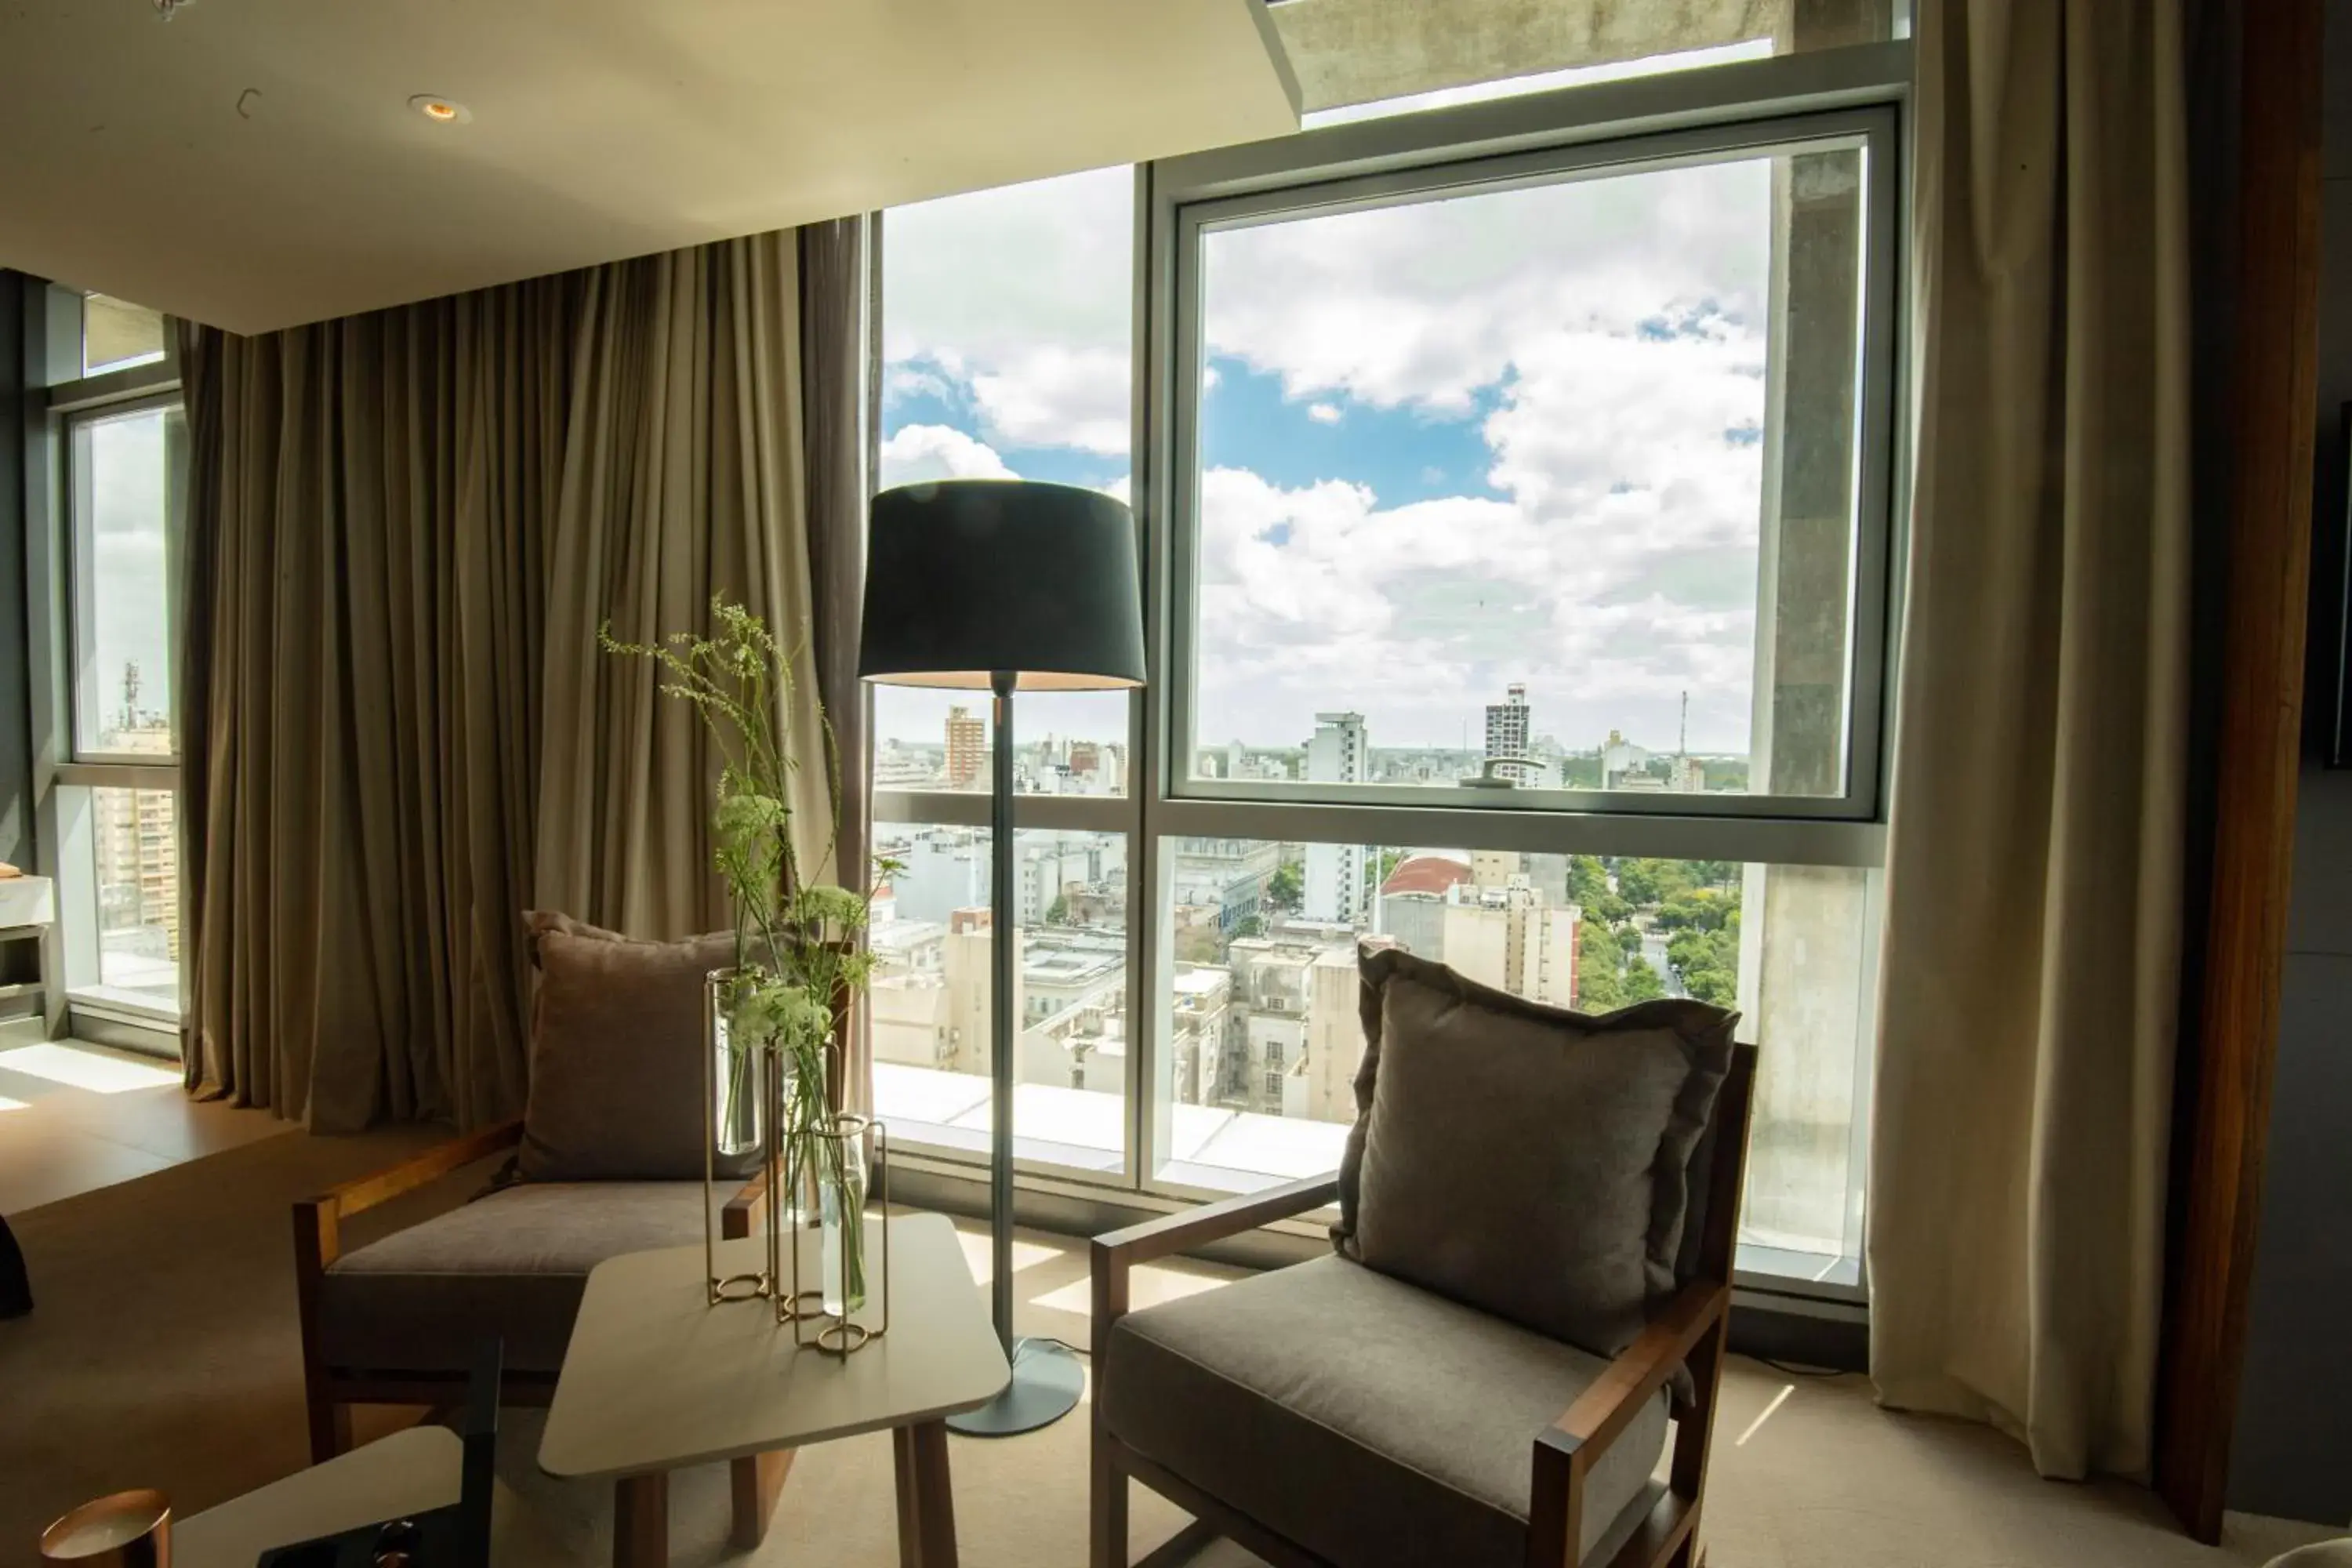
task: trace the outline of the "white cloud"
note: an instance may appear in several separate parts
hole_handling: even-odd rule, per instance
[[[953,427],[933,425],[912,425],[897,431],[880,445],[880,488],[950,479],[1009,479],[1019,478],[992,447]]]
[[[883,221],[884,353],[889,362],[929,359],[970,381],[982,416],[982,434],[1003,444],[1066,446],[1097,453],[1123,454],[1129,447],[1132,300],[1133,170],[1120,166],[892,209]]]
[[[1105,455],[1126,455],[1130,446],[1132,390],[1128,353],[1097,348],[1074,349],[1049,343],[1012,355],[999,369],[973,374],[971,384],[987,429],[1010,446],[1064,446]]]
[[[1690,691],[1695,746],[1744,748],[1749,722],[1763,447],[1726,433],[1761,428],[1771,188],[1769,160],[1754,159],[1221,231],[1207,241],[1206,346],[1276,376],[1313,422],[1358,431],[1348,403],[1476,424],[1495,498],[1451,497],[1397,506],[1346,475],[1289,487],[1231,468],[1203,475],[1199,564],[1201,738],[1303,741],[1318,710],[1346,705],[1367,712],[1376,744],[1454,744],[1507,681],[1528,682],[1538,731],[1585,746],[1614,726],[1653,744],[1670,743],[1680,692]],[[1128,445],[1130,188],[1125,170],[894,211],[886,221],[887,352],[898,362],[918,358],[971,390],[977,433],[917,426],[886,443],[884,479],[1010,473],[992,443],[1123,454]],[[1392,425],[1381,427],[1428,485],[1438,473]]]

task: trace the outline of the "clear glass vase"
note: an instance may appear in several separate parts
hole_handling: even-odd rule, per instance
[[[866,1297],[866,1207],[869,1178],[864,1121],[856,1118],[842,1118],[813,1138],[821,1230],[822,1303],[826,1314],[843,1319],[865,1306]]]
[[[722,1160],[740,1160],[764,1148],[767,1116],[761,1089],[758,1049],[730,1037],[729,995],[736,973],[731,970],[715,970],[707,976],[706,1016],[710,1060],[712,1152]]]

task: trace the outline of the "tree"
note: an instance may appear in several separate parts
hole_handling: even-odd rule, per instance
[[[1043,923],[1049,926],[1064,925],[1068,922],[1069,909],[1066,896],[1057,896],[1048,907],[1045,914]]]
[[[1628,966],[1623,977],[1623,997],[1628,1004],[1660,998],[1665,994],[1664,984],[1654,968],[1648,963],[1637,961]]]
[[[1714,889],[1703,888],[1680,893],[1662,904],[1657,916],[1657,925],[1668,930],[1717,931],[1726,925],[1737,905]]]
[[[1613,896],[1610,890],[1605,865],[1598,856],[1574,855],[1569,858],[1567,889],[1570,900],[1590,910],[1601,900]]]
[[[1633,907],[1624,899],[1614,893],[1603,893],[1596,900],[1582,906],[1587,913],[1601,922],[1612,926],[1626,921],[1633,913]]]
[[[1175,955],[1179,961],[1202,964],[1223,964],[1226,961],[1224,945],[1214,925],[1194,924],[1181,927],[1175,933]]]
[[[1265,897],[1266,902],[1278,910],[1294,913],[1303,902],[1303,878],[1297,865],[1285,863],[1278,866],[1268,880]]]
[[[1253,914],[1244,917],[1235,922],[1231,934],[1234,939],[1260,937],[1265,933],[1265,923],[1259,916]]]
[[[1614,933],[1620,948],[1628,961],[1642,952],[1644,940],[1643,934],[1636,926],[1627,923],[1614,928]]]
[[[1662,901],[1654,868],[1656,861],[1635,858],[1622,858],[1616,864],[1616,887],[1618,894],[1634,907],[1653,906]]]
[[[1624,1005],[1624,990],[1622,981],[1623,955],[1612,932],[1605,926],[1586,921],[1580,931],[1576,1005],[1586,1012],[1604,1012]]]

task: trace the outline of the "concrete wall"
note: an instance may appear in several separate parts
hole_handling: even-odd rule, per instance
[[[2352,1521],[2352,773],[2330,773],[2307,763],[2301,779],[2293,898],[2262,1219],[2230,1487],[2231,1507],[2339,1525]],[[2326,196],[2322,262],[2316,505],[2321,531],[2339,526],[2346,506],[2340,406],[2352,399],[2352,12],[2331,5],[2326,42]],[[2310,697],[2319,702],[2327,688],[2315,683]]]

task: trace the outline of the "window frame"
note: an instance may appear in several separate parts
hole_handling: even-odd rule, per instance
[[[1155,1204],[1213,1201],[1243,1186],[1173,1159],[1173,1103],[1160,1085],[1173,1068],[1175,932],[1168,901],[1177,843],[1192,837],[1490,848],[1858,868],[1874,925],[1885,841],[1885,753],[1896,681],[1908,436],[1902,396],[1908,353],[1897,310],[1910,258],[1902,207],[1909,180],[1906,115],[1913,79],[1911,45],[1899,41],[1798,54],[1342,123],[1286,137],[1135,166],[1131,481],[1144,583],[1147,682],[1129,701],[1128,789],[1122,796],[1015,795],[1013,830],[1062,828],[1128,835],[1127,1127],[1121,1170],[1091,1173],[1014,1150],[1020,1186],[1064,1200],[1122,1193]],[[1176,692],[1179,557],[1180,457],[1193,450],[1193,406],[1180,375],[1178,277],[1187,223],[1312,186],[1390,192],[1460,183],[1481,163],[1540,175],[1787,147],[1833,136],[1867,138],[1855,542],[1846,793],[1837,797],[1624,798],[1601,792],[1535,792],[1507,803],[1407,786],[1391,795],[1366,785],[1339,799],[1309,790],[1207,788],[1177,774],[1190,731],[1189,693]],[[1778,1294],[1864,1300],[1868,1279],[1854,1260],[1791,1255],[1805,1271],[1773,1266],[1746,1247],[1738,1282]],[[985,791],[871,789],[871,821],[988,826],[991,797]],[[1875,1040],[1876,939],[1866,944],[1854,1104],[1866,1105]],[[880,385],[884,224],[877,222],[871,275],[872,383]],[[925,1147],[898,1156],[914,1170],[954,1173],[981,1167],[979,1156]],[[879,395],[868,409],[868,473],[879,476]],[[1849,1138],[1850,1171],[1861,1172],[1867,1118],[1857,1113]],[[1858,1238],[1864,1191],[1851,1183],[1848,1235]],[[1314,1218],[1281,1227],[1312,1235]]]
[[[1442,804],[1466,811],[1869,822],[1879,816],[1892,561],[1895,234],[1898,119],[1892,104],[1743,118],[1729,123],[1496,153],[1453,150],[1419,165],[1356,174],[1349,158],[1302,158],[1294,182],[1272,185],[1263,173],[1233,192],[1214,153],[1160,165],[1152,216],[1173,237],[1151,280],[1172,304],[1172,320],[1148,375],[1163,395],[1159,420],[1146,419],[1154,451],[1157,580],[1165,586],[1155,681],[1163,689],[1160,790],[1169,800],[1356,805],[1418,809]],[[1209,236],[1246,226],[1761,156],[1845,148],[1863,150],[1865,216],[1857,363],[1855,523],[1848,572],[1847,652],[1840,794],[1811,796],[1718,793],[1686,795],[1530,788],[1468,793],[1430,786],[1193,778],[1188,763],[1196,751],[1198,583],[1198,415],[1202,369],[1203,243]],[[1342,139],[1352,124],[1302,137]],[[1539,106],[1555,95],[1535,95],[1516,102]]]
[[[57,884],[58,910],[44,963],[49,978],[45,1009],[49,1031],[176,1058],[186,995],[186,970],[180,972],[181,1004],[171,1012],[102,992],[92,831],[96,789],[131,789],[180,794],[182,760],[177,749],[185,475],[166,489],[165,548],[167,595],[175,617],[167,649],[176,748],[169,754],[110,752],[79,747],[78,671],[82,614],[82,543],[74,451],[79,426],[121,414],[184,405],[175,322],[164,318],[164,353],[158,359],[82,375],[82,295],[51,283],[28,302],[27,340],[47,349],[39,367],[48,372],[27,434],[27,565],[36,586],[28,595],[27,627],[31,669],[36,841],[42,868]],[[185,823],[173,812],[184,865]],[[187,917],[184,882],[180,887],[182,928]]]

